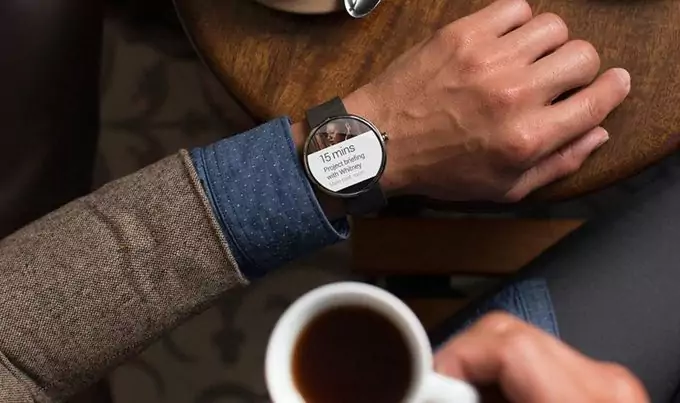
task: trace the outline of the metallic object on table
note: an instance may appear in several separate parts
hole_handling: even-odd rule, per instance
[[[380,4],[381,0],[344,0],[345,8],[350,16],[354,18],[363,18],[369,14]]]
[[[338,11],[343,9],[343,0],[254,0],[268,7],[282,11],[299,14],[324,14]],[[242,2],[245,0],[235,0]]]

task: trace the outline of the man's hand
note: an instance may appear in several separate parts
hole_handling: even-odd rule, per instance
[[[435,369],[442,374],[467,381],[477,385],[498,385],[509,402],[525,403],[573,402],[626,403],[637,403],[648,402],[648,397],[640,382],[627,370],[619,365],[594,361],[582,355],[551,336],[507,314],[495,313],[482,318],[468,330],[452,340],[435,355]]]
[[[382,182],[388,193],[420,194],[439,199],[513,201],[519,200],[535,189],[576,171],[588,156],[608,139],[608,133],[598,125],[623,100],[630,90],[630,76],[624,69],[610,69],[598,77],[600,65],[598,53],[590,43],[580,40],[568,40],[568,26],[556,15],[547,13],[532,17],[532,10],[525,0],[499,0],[486,8],[450,24],[400,57],[377,79],[344,99],[349,112],[365,116],[390,135],[387,170]]]

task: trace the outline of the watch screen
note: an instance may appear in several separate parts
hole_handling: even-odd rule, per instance
[[[323,124],[313,131],[308,140],[305,151],[306,165],[310,177],[325,191],[342,196],[352,196],[365,190],[377,181],[384,167],[385,161],[385,152],[381,134],[361,118],[349,116],[330,120]]]

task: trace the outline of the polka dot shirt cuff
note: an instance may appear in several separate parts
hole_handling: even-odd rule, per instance
[[[243,274],[250,279],[261,277],[269,271],[297,258],[344,239],[348,236],[349,228],[346,220],[330,223],[324,213],[307,178],[292,141],[290,121],[286,118],[279,118],[242,134],[191,151],[192,160],[214,212]]]

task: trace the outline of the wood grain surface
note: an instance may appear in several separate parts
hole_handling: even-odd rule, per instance
[[[515,273],[550,247],[581,226],[584,221],[564,219],[541,220],[500,218],[474,218],[454,219],[386,217],[354,219],[352,223],[352,265],[354,271],[363,275],[374,276],[419,274],[424,275],[444,275],[459,274],[482,275],[505,275]]]
[[[368,18],[361,20],[350,19],[342,13],[318,16],[302,16],[275,11],[249,0],[175,0],[178,12],[199,53],[218,77],[255,117],[265,120],[285,113],[299,120],[307,108],[337,95],[343,96],[375,77],[398,55],[449,22],[475,11],[488,4],[491,0],[387,0]],[[680,75],[675,72],[680,69],[680,2],[673,0],[529,0],[536,13],[550,11],[561,15],[571,28],[571,37],[588,39],[600,50],[603,68],[622,66],[631,72],[633,89],[629,98],[604,124],[613,138],[578,173],[537,193],[536,198],[546,200],[562,199],[598,189],[633,174],[677,149],[680,144]]]

